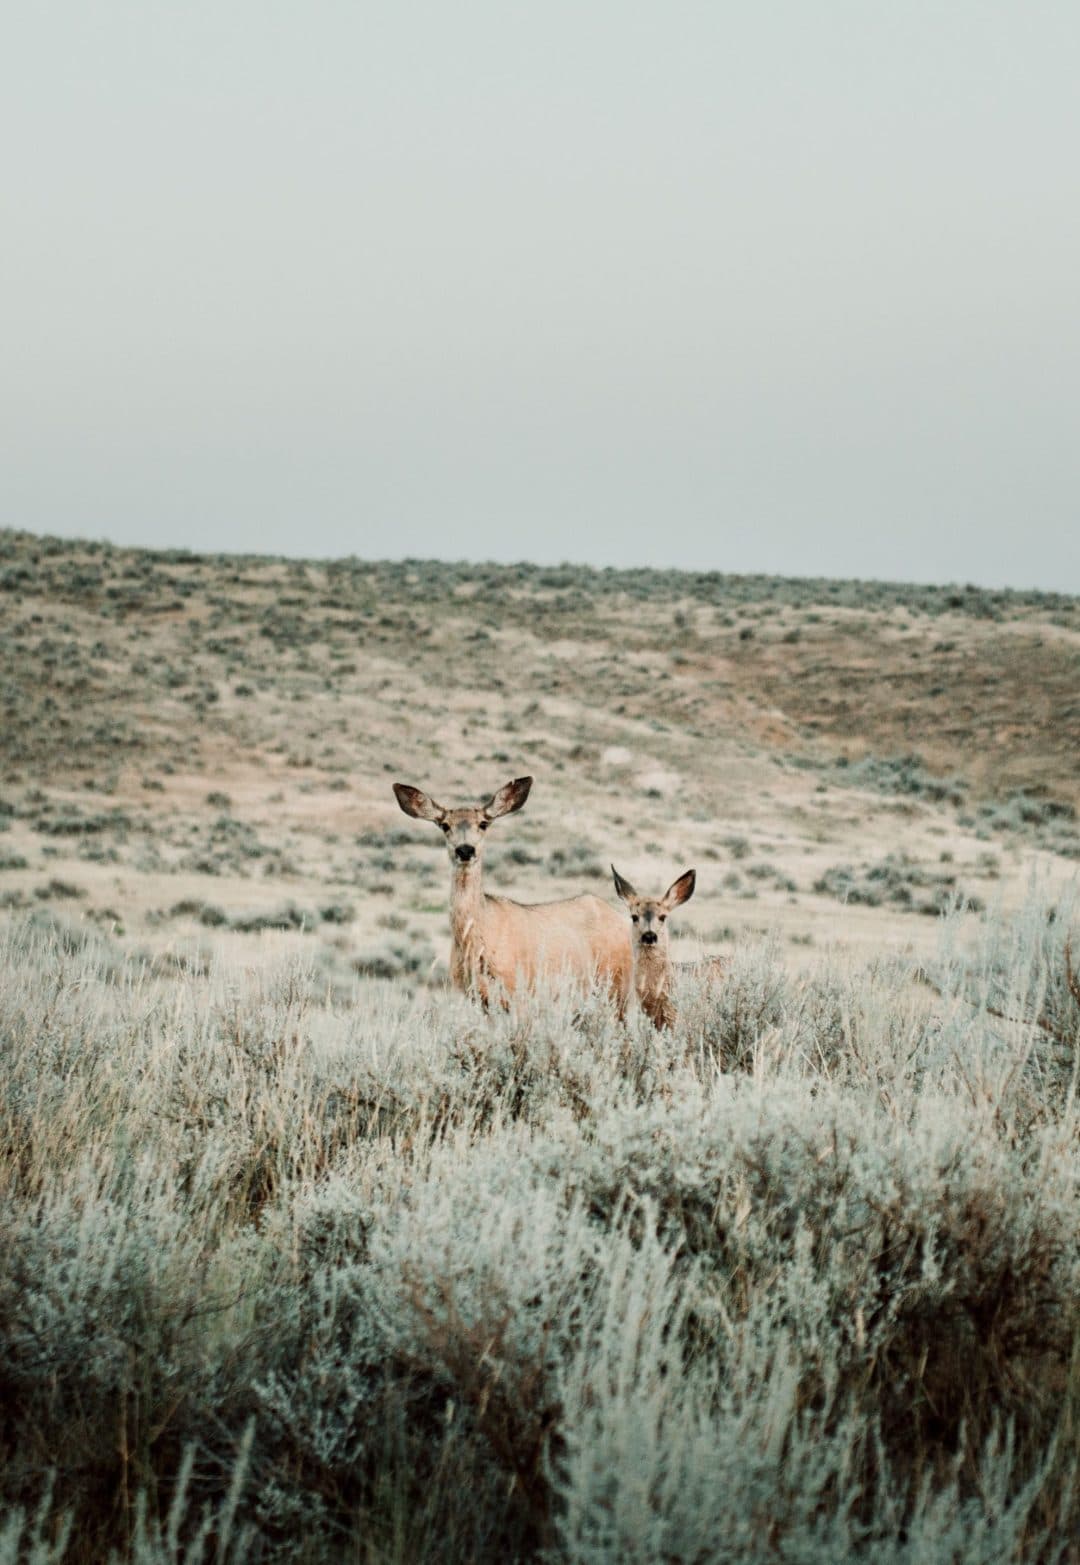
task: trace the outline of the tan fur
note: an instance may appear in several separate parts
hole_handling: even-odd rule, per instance
[[[706,977],[709,982],[718,982],[727,968],[723,958],[715,957],[694,963],[672,963],[670,955],[668,917],[673,909],[689,899],[695,889],[696,875],[692,869],[675,881],[662,898],[652,899],[639,896],[632,886],[612,867],[616,891],[629,908],[631,919],[631,942],[633,958],[633,988],[642,1009],[659,1029],[671,1028],[677,1017],[677,1011],[671,994],[675,972],[693,972]]]
[[[677,1013],[670,993],[672,978],[672,965],[668,951],[654,947],[646,949],[634,946],[633,986],[640,1006],[659,1030],[673,1026]]]
[[[404,813],[436,823],[446,838],[451,860],[451,980],[456,988],[476,996],[486,1006],[513,993],[519,983],[531,988],[540,980],[605,981],[622,1015],[630,991],[632,959],[625,921],[613,907],[591,894],[546,903],[524,904],[483,892],[481,863],[485,832],[494,819],[523,807],[532,779],[517,779],[480,806],[447,809],[406,785],[395,784],[395,794]],[[472,849],[472,856],[463,862],[458,853]]]

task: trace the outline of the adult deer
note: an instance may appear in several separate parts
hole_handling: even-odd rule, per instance
[[[690,868],[672,884],[660,899],[643,898],[611,865],[617,894],[629,908],[632,924],[633,986],[640,1005],[659,1030],[672,1027],[677,1014],[671,992],[676,972],[695,972],[714,980],[719,979],[726,966],[723,958],[716,957],[693,963],[672,963],[670,952],[667,919],[671,912],[692,897],[696,884],[696,871]]]
[[[487,831],[493,822],[522,808],[530,794],[531,776],[513,780],[479,806],[444,807],[413,786],[393,784],[399,806],[409,816],[434,823],[444,835],[451,863],[451,981],[458,989],[476,995],[484,1005],[513,992],[519,983],[532,987],[541,978],[568,977],[579,982],[605,981],[622,1015],[630,988],[632,957],[624,921],[613,907],[591,894],[544,903],[525,904],[485,893],[482,886],[482,854]]]

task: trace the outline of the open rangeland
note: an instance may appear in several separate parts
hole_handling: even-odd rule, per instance
[[[1048,594],[563,568],[285,561],[122,550],[0,532],[3,735],[0,781],[0,1561],[261,1561],[836,1562],[953,1565],[1080,1560],[1076,1469],[1080,1406],[1080,907],[1080,603]],[[630,932],[608,865],[651,894],[693,864],[696,892],[678,908],[672,959],[725,958],[722,983],[685,973],[671,1025],[543,980],[486,1011],[451,984],[452,874],[436,831],[403,817],[391,785],[403,778],[459,808],[531,775],[528,806],[498,821],[484,850],[484,890],[527,904],[593,896]]]

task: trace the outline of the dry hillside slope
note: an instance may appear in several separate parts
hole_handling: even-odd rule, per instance
[[[208,929],[250,953],[305,944],[336,984],[362,973],[426,976],[446,945],[446,870],[435,834],[399,816],[388,784],[400,777],[448,799],[473,797],[527,771],[538,780],[527,810],[492,834],[489,883],[529,900],[586,888],[609,897],[608,861],[649,888],[696,864],[699,891],[680,928],[684,944],[723,949],[740,929],[776,930],[795,960],[805,944],[926,945],[934,912],[954,895],[1015,903],[1034,863],[1051,881],[1071,875],[1080,849],[1075,813],[1080,802],[1080,602],[1056,595],[764,577],[432,563],[310,562],[131,550],[0,532],[0,630],[4,646],[0,890],[6,908],[100,921],[163,964],[188,960]]]

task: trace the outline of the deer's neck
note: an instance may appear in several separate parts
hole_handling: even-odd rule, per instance
[[[470,865],[452,866],[451,884],[452,977],[459,986],[467,989],[481,987],[485,974],[484,909],[485,903],[480,866],[474,861]]]
[[[671,980],[671,964],[669,950],[657,947],[640,947],[635,951],[634,971],[635,989],[641,1006],[651,1014],[653,1007],[662,1005],[667,996]]]

